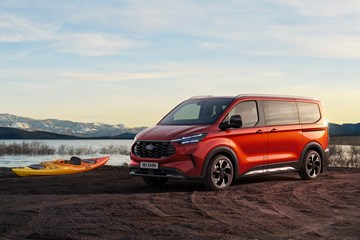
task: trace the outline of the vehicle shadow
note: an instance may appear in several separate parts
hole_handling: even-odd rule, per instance
[[[44,195],[48,194],[67,195],[98,194],[136,194],[180,192],[204,192],[208,191],[205,187],[202,181],[176,180],[170,180],[165,184],[161,186],[149,186],[143,181],[141,177],[133,177],[129,175],[126,169],[116,168],[113,169],[109,168],[106,171],[102,170],[78,174],[53,176],[19,177],[10,173],[5,177],[0,177],[0,195]],[[243,186],[267,182],[280,182],[299,181],[300,179],[296,173],[289,173],[288,174],[241,178],[232,184],[229,190],[240,188]]]

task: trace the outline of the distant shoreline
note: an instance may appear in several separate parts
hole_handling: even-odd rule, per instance
[[[5,140],[49,140],[53,139],[62,140],[95,140],[118,139],[131,140],[135,138],[136,133],[131,133],[127,132],[119,134],[115,136],[108,136],[88,137],[84,137],[68,135],[54,133],[50,132],[42,131],[28,131],[20,129],[4,127],[0,127],[0,139]]]
[[[329,145],[347,145],[356,146],[360,146],[360,136],[358,135],[349,136],[339,135],[330,135]]]

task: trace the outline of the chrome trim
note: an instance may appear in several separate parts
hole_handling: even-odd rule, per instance
[[[243,175],[249,175],[260,174],[267,173],[280,172],[284,171],[295,170],[295,168],[293,167],[282,167],[278,168],[272,168],[264,170],[257,170],[251,171]]]
[[[271,172],[270,173],[272,172],[283,171],[295,170],[295,168],[293,167],[282,167],[280,168],[275,168],[267,169],[267,172]]]
[[[265,173],[265,171],[263,170],[253,170],[255,171],[251,171],[243,175],[247,175],[260,174]]]

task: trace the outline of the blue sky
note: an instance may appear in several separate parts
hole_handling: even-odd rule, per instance
[[[130,127],[154,125],[165,114],[181,101],[195,95],[236,95],[242,93],[257,93],[311,96],[321,99],[325,107],[329,121],[339,123],[360,122],[360,2],[356,0],[337,1],[329,0],[293,0],[252,1],[230,0],[215,1],[211,0],[186,1],[154,0],[112,1],[1,0],[0,5],[0,112],[41,119],[55,118],[87,122],[123,123]]]

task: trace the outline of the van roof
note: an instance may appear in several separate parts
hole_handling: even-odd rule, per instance
[[[234,98],[251,97],[265,98],[290,99],[297,99],[312,100],[316,100],[315,98],[311,97],[299,96],[283,95],[265,94],[240,94],[236,96],[222,96],[206,95],[194,96],[189,99],[204,98]]]
[[[253,97],[270,98],[274,98],[295,99],[300,99],[313,100],[317,100],[313,97],[299,96],[286,95],[282,95],[264,94],[240,94],[236,96],[236,98],[247,97]]]

